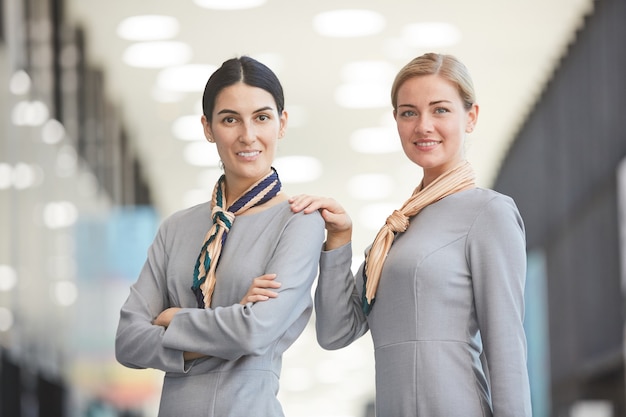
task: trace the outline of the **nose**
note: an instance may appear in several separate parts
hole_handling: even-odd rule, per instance
[[[251,123],[245,123],[242,127],[238,140],[242,143],[243,143],[247,145],[254,143],[256,140],[256,133],[254,127]]]
[[[415,124],[415,132],[424,134],[425,133],[429,133],[433,131],[434,130],[433,126],[432,119],[429,114],[421,114],[417,119],[416,123]]]

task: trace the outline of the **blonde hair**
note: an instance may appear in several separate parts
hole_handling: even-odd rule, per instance
[[[397,99],[398,91],[404,82],[413,77],[428,75],[438,75],[447,80],[453,83],[457,86],[460,96],[464,103],[464,106],[468,111],[476,101],[475,93],[471,77],[465,65],[455,57],[451,55],[432,53],[427,53],[412,60],[401,69],[394,80],[391,91],[391,99],[394,110],[397,110]]]

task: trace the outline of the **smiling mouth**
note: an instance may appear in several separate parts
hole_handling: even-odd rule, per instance
[[[243,157],[252,157],[256,156],[260,154],[260,151],[250,151],[246,152],[238,152],[237,155]]]
[[[441,142],[437,141],[425,141],[421,142],[416,142],[415,145],[419,147],[431,147],[439,144]]]

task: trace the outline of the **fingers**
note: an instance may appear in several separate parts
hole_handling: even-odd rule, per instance
[[[302,194],[301,195],[297,195],[289,199],[292,211],[297,212],[303,211],[305,214],[309,214],[317,210],[326,209],[334,212],[343,211],[342,207],[332,198]]]
[[[266,301],[272,298],[278,297],[278,293],[272,289],[281,288],[281,283],[276,281],[275,282],[276,274],[266,274],[253,279],[252,283],[246,294],[240,303],[244,305],[250,302]]]
[[[311,213],[323,207],[323,197],[307,195],[297,195],[289,200],[293,212],[304,211],[305,215]]]

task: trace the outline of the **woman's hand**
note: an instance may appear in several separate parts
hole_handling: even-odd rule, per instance
[[[154,325],[158,325],[167,328],[171,322],[174,316],[182,308],[176,307],[171,307],[161,312],[153,322]],[[191,352],[183,352],[183,357],[185,361],[187,361],[201,358],[207,356],[201,353]]]
[[[167,328],[171,322],[174,316],[181,308],[177,307],[172,307],[165,310],[159,314],[153,322],[153,324],[161,326]]]
[[[331,198],[301,194],[293,197],[289,199],[292,211],[295,212],[303,211],[306,215],[318,210],[324,219],[327,232],[327,237],[325,245],[325,250],[331,250],[344,245],[351,241],[352,229],[352,223],[351,219],[343,207],[335,200]]]
[[[266,274],[256,278],[255,277],[247,293],[240,302],[240,304],[244,305],[250,302],[266,301],[271,298],[276,298],[279,294],[271,289],[279,289],[282,283],[275,281],[276,274]]]

